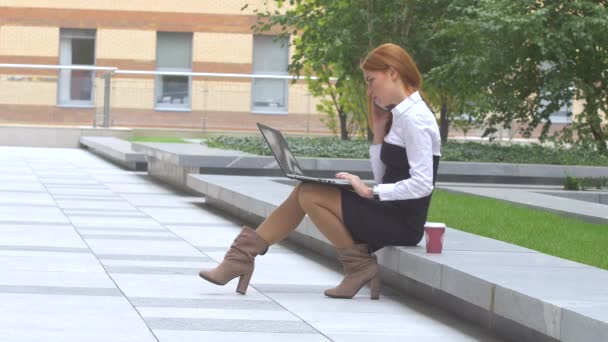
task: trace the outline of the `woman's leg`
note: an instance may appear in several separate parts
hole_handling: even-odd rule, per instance
[[[324,187],[310,187],[306,184],[298,184],[288,198],[255,230],[248,227],[244,227],[226,254],[223,261],[216,268],[199,272],[200,277],[219,285],[223,285],[236,277],[240,277],[237,292],[245,294],[254,269],[254,260],[256,256],[265,254],[269,246],[283,239],[298,226],[306,212],[310,215],[314,223],[323,228],[320,230],[334,243],[341,246],[346,245],[352,241],[348,232],[341,222],[341,213],[340,192],[335,189]],[[334,233],[333,229],[342,229]]]
[[[237,292],[245,294],[250,279],[254,268],[253,260],[256,255],[265,254],[268,246],[284,239],[296,228],[307,213],[313,222],[324,235],[338,250],[338,254],[345,267],[348,275],[337,288],[326,291],[326,295],[334,297],[349,298],[353,296],[361,286],[377,275],[376,271],[369,272],[370,257],[366,250],[366,245],[355,245],[352,236],[343,223],[341,200],[341,191],[337,188],[311,183],[300,184],[295,187],[290,195],[255,231],[245,226],[240,235],[236,238],[221,264],[214,269],[198,272],[201,277],[216,284],[223,285],[235,277],[240,276]],[[356,266],[357,273],[354,280],[348,265],[344,261]],[[363,263],[367,264],[365,268],[358,267]],[[342,260],[341,255],[346,255],[346,260]]]
[[[288,198],[263,221],[256,230],[256,233],[266,241],[270,245],[280,241],[287,237],[292,231],[296,229],[299,224],[302,220],[305,214],[298,201],[299,192],[303,183],[299,183],[294,189]]]
[[[354,241],[350,233],[344,224],[342,215],[341,192],[339,188],[313,183],[306,183],[300,188],[298,199],[300,205],[309,216],[315,225],[328,240],[337,248],[345,248],[353,245]]]
[[[299,183],[290,195],[256,230],[257,234],[271,245],[286,238],[301,222],[306,213],[322,233],[338,248],[351,246],[354,242],[342,219],[341,194],[338,188],[311,183]]]
[[[309,215],[314,224],[337,249],[338,258],[343,265],[345,273],[345,277],[339,285],[324,292],[327,296],[337,298],[352,298],[366,283],[371,282],[371,299],[378,299],[380,290],[380,277],[375,256],[370,255],[366,244],[355,244],[353,238],[343,222],[342,211],[341,191],[337,188],[313,183],[301,183],[294,190],[285,202],[264,221],[256,231],[262,238],[270,244],[280,241],[296,228],[301,221],[305,213]]]
[[[370,283],[372,299],[378,299],[380,290],[380,276],[375,256],[369,254],[368,244],[362,243],[355,243],[349,230],[345,227],[342,215],[342,192],[337,188],[315,184],[308,184],[301,189],[299,198],[301,205],[321,232],[333,243],[336,248],[338,259],[344,267],[345,277],[339,285],[324,292],[325,296],[336,298],[352,298],[365,284]]]

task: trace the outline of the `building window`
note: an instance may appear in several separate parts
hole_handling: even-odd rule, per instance
[[[193,37],[192,33],[157,32],[157,45],[156,70],[166,72],[192,72],[192,41]],[[175,75],[157,75],[155,81],[155,108],[158,110],[191,110],[191,76]]]
[[[288,65],[288,50],[287,39],[279,40],[272,36],[255,35],[254,37],[253,64],[253,73],[259,75],[288,75],[287,69]],[[252,84],[252,112],[257,113],[268,113],[287,114],[288,87],[288,79],[254,78]]]
[[[87,107],[93,106],[94,86],[95,72],[88,70],[80,70],[60,69],[59,73],[58,96],[58,105],[62,106]],[[67,29],[60,29],[60,46],[59,59],[60,65],[78,65],[95,66],[95,44],[96,30]]]
[[[572,122],[571,114],[572,112],[572,99],[569,99],[567,103],[563,105],[556,111],[550,114],[549,118],[552,123],[568,124]],[[542,61],[539,65],[539,71],[546,75],[552,72],[555,72],[556,64],[550,61]],[[543,111],[550,103],[542,98],[539,104],[539,111]],[[551,96],[550,92],[545,90],[546,89],[541,89],[541,94],[545,93],[547,96]],[[574,87],[570,86],[568,90],[571,95],[574,91]]]
[[[558,111],[554,112],[550,115],[550,119],[552,123],[568,124],[572,123],[571,112],[572,114],[572,105],[571,100],[567,105],[563,105]]]
[[[556,111],[550,114],[549,118],[552,123],[567,124],[572,123],[572,100],[570,99],[567,103],[563,105]],[[549,104],[548,100],[541,99],[539,105],[539,112],[545,109]],[[548,92],[547,95],[551,95]]]

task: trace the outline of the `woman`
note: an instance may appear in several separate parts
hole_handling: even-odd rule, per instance
[[[369,188],[355,175],[343,172],[338,173],[336,177],[348,180],[355,191],[341,190],[335,187],[313,183],[299,183],[288,198],[255,230],[245,227],[234,241],[221,264],[214,269],[199,272],[201,277],[213,283],[223,285],[239,275],[237,292],[245,294],[254,266],[254,257],[265,254],[269,246],[286,238],[298,225],[307,213],[314,224],[337,249],[337,254],[346,274],[342,282],[336,287],[325,291],[325,295],[334,298],[352,298],[366,283],[371,283],[371,299],[379,299],[380,279],[376,258],[371,253],[385,246],[414,246],[421,240],[430,202],[440,155],[440,136],[435,117],[422,99],[419,91],[422,84],[421,76],[414,61],[406,51],[394,44],[384,44],[371,51],[361,63],[367,85],[369,112],[368,120],[374,132],[373,144],[370,148],[370,157],[376,186]],[[389,111],[380,107],[393,107]]]

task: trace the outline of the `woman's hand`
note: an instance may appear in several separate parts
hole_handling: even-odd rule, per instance
[[[386,111],[378,105],[374,103],[372,106],[372,117],[374,130],[373,132],[374,136],[373,143],[375,144],[382,143],[383,139],[386,134],[386,126],[388,122],[392,115],[391,111]]]
[[[369,187],[364,184],[358,176],[345,172],[340,172],[336,174],[337,179],[338,178],[347,180],[352,186],[356,193],[360,196],[366,198],[373,198],[373,190]]]
[[[374,123],[378,122],[379,123],[384,123],[388,122],[389,119],[391,114],[392,114],[390,110],[387,110],[374,102],[372,108],[373,106],[372,112],[372,116]]]

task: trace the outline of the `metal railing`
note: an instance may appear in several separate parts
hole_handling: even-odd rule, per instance
[[[57,70],[57,88],[66,87],[65,84],[59,85],[66,77],[70,78],[73,71],[88,71],[91,82],[91,92],[90,107],[96,108],[93,126],[100,122],[102,127],[110,127],[113,121],[111,117],[112,109],[112,99],[116,96],[120,106],[133,110],[142,109],[153,111],[190,111],[197,110],[203,112],[202,125],[197,128],[207,129],[207,113],[221,110],[218,97],[228,111],[246,111],[255,112],[255,101],[253,97],[253,85],[242,82],[243,78],[252,82],[280,80],[285,80],[285,98],[282,104],[283,111],[273,111],[272,100],[268,108],[269,113],[287,113],[288,101],[293,101],[298,113],[307,113],[306,132],[310,131],[310,114],[316,111],[314,105],[315,100],[305,87],[291,88],[286,82],[291,80],[318,79],[314,77],[297,77],[290,75],[222,73],[174,71],[121,70],[115,67],[101,67],[89,65],[48,65],[26,64],[0,64],[0,76],[7,69],[27,70]],[[168,108],[163,108],[158,103],[158,77],[171,76],[175,79],[180,78],[188,78],[188,95],[167,91]],[[80,105],[61,104],[60,95],[62,89],[58,89],[56,107],[79,107]],[[123,93],[132,93],[131,103],[126,103]],[[180,101],[183,108],[171,107],[176,98]],[[35,87],[31,87],[33,93],[24,96],[35,96]],[[233,100],[251,98],[250,102]],[[168,86],[180,86],[179,82],[174,82]],[[0,89],[0,101],[5,100]],[[155,81],[144,78],[151,75]],[[189,101],[188,106],[184,105],[185,98]],[[22,100],[15,102],[23,103],[28,101]],[[235,79],[232,85],[230,79]],[[50,94],[44,94],[47,99]],[[295,96],[288,96],[288,92]],[[7,81],[1,78],[0,82]],[[5,84],[0,87],[9,87]],[[196,78],[196,83],[191,82]]]

